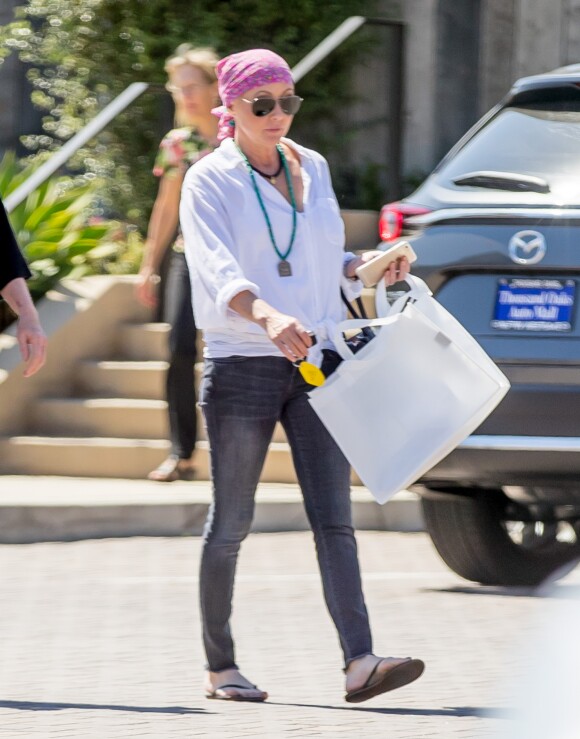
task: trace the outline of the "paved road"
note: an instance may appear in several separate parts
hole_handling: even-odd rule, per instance
[[[426,737],[480,739],[507,730],[514,719],[515,690],[528,665],[521,644],[534,635],[538,620],[547,613],[553,598],[540,598],[530,591],[481,588],[458,579],[441,564],[423,533],[363,532],[359,536],[365,590],[379,653],[422,656],[429,667],[418,683],[353,708],[342,701],[342,674],[336,636],[323,605],[309,533],[252,534],[243,551],[236,594],[234,627],[238,642],[238,659],[250,677],[270,691],[270,701],[263,705],[237,704],[205,700],[202,694],[196,575],[200,544],[199,538],[143,538],[0,546],[0,737],[54,739],[149,737],[153,738],[328,737],[411,739]],[[562,593],[579,583],[580,573],[574,571],[557,587]]]

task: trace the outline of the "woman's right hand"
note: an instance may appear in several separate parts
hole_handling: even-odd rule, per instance
[[[265,319],[265,329],[267,334],[270,339],[291,362],[295,362],[299,359],[303,359],[308,355],[308,350],[312,345],[312,340],[311,336],[296,318],[274,311]]]
[[[156,307],[158,300],[158,287],[160,280],[159,276],[150,268],[142,268],[138,275],[139,280],[136,286],[135,290],[137,298],[142,304],[149,308]]]
[[[308,350],[313,344],[312,337],[295,317],[283,314],[248,290],[243,290],[232,298],[229,304],[230,308],[243,317],[261,326],[269,338],[289,361],[294,362],[307,356]]]
[[[180,196],[183,179],[183,174],[177,176],[170,176],[166,175],[161,178],[158,194],[154,204],[148,227],[147,237],[144,245],[143,256],[139,273],[139,281],[136,287],[136,295],[139,301],[147,307],[152,308],[156,307],[158,300],[158,285],[161,280],[154,267],[161,265],[164,257],[178,226]]]

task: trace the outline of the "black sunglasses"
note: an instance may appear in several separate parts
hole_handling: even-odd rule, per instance
[[[274,111],[277,101],[283,113],[287,115],[295,115],[298,111],[303,100],[302,98],[296,95],[287,95],[276,99],[272,97],[258,97],[251,100],[242,98],[243,101],[251,104],[253,114],[258,117],[264,117]]]

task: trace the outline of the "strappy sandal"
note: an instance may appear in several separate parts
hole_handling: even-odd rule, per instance
[[[249,690],[254,689],[259,690],[255,684],[251,686],[235,684],[226,684],[219,686],[212,691],[206,691],[206,698],[210,699],[235,701],[244,702],[263,702],[267,699],[267,694],[262,692],[262,697],[256,697],[253,696],[249,697],[239,694],[227,695],[229,694],[218,694],[219,691],[229,688],[233,688],[241,690]]]
[[[195,469],[192,465],[180,466],[180,462],[186,461],[175,456],[171,455],[158,466],[158,467],[148,474],[147,478],[152,481],[165,482],[172,482],[178,480],[185,480],[192,481],[195,477]]]
[[[390,668],[383,674],[377,677],[376,674],[378,667],[383,660],[382,658],[377,662],[364,685],[360,688],[346,693],[345,697],[345,701],[351,703],[359,703],[386,692],[399,688],[412,682],[419,678],[422,674],[425,668],[425,664],[422,660],[409,658],[404,661]]]

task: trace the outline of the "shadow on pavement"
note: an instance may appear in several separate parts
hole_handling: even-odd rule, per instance
[[[501,708],[463,707],[421,708],[377,708],[357,706],[339,706],[315,704],[303,704],[268,701],[262,705],[293,706],[303,708],[318,708],[334,710],[359,711],[389,715],[432,716],[455,717],[459,718],[466,717],[475,717],[509,719],[515,718],[516,714],[512,709]]]
[[[444,588],[423,588],[421,592],[428,593],[445,593],[475,595],[489,595],[507,597],[541,597],[536,588],[528,587],[509,587],[487,586],[475,586],[455,586]]]
[[[163,707],[149,706],[132,706],[108,704],[74,703],[46,702],[0,700],[0,709],[8,709],[26,711],[55,711],[71,709],[78,710],[107,710],[125,712],[150,713],[173,714],[198,714],[209,715],[213,713],[201,709],[178,706],[167,706]]]
[[[549,583],[535,587],[512,587],[467,585],[465,586],[454,586],[446,588],[423,588],[421,592],[444,593],[478,595],[488,595],[508,597],[558,598],[575,597],[580,597],[580,589],[577,583]]]

